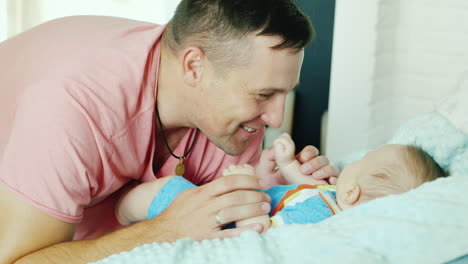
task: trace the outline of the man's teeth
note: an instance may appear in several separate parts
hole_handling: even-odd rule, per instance
[[[243,127],[247,132],[252,133],[256,131],[256,129],[244,126]]]

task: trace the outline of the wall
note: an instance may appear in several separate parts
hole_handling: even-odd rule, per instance
[[[297,90],[293,128],[293,137],[296,143],[298,150],[307,145],[311,144],[320,147],[321,131],[321,117],[328,107],[331,58],[331,51],[333,39],[333,32],[335,5],[335,0],[298,0],[296,1],[301,8],[311,19],[317,34],[316,39],[310,46],[306,48],[304,61],[301,73],[300,85]]]
[[[324,150],[328,157],[333,160],[339,159],[355,150],[367,148],[367,140],[368,122],[370,115],[368,107],[373,84],[372,82],[376,37],[376,32],[378,0],[337,0],[335,12],[334,37],[331,72],[330,95],[326,145]]]
[[[332,73],[326,153],[333,161],[342,158],[356,151],[374,148],[386,142],[400,125],[410,118],[433,110],[436,103],[442,98],[458,87],[459,82],[468,74],[468,34],[468,0],[448,0],[444,1],[432,0],[337,0],[332,65]]]

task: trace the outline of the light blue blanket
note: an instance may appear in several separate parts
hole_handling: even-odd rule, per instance
[[[107,258],[95,263],[243,263],[396,263],[444,263],[459,258],[457,264],[468,260],[465,256],[468,252],[468,136],[455,128],[447,119],[436,113],[432,113],[409,122],[397,134],[390,143],[418,144],[428,151],[441,166],[450,172],[450,177],[427,183],[414,190],[404,194],[385,197],[345,211],[318,224],[294,225],[271,229],[265,234],[261,235],[247,231],[237,238],[197,242],[189,239],[183,239],[171,244],[149,244]]]

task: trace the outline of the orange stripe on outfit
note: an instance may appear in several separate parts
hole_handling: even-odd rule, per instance
[[[274,209],[272,213],[272,216],[274,216],[277,212],[282,210],[283,209],[285,205],[285,201],[289,198],[294,195],[299,191],[303,190],[304,189],[315,189],[320,185],[313,185],[305,184],[301,184],[296,187],[296,189],[287,191],[283,198],[282,198],[278,204]],[[328,207],[330,207],[330,206],[325,200],[322,196],[321,196],[323,200],[324,200]],[[334,211],[332,209],[332,211],[334,215]]]
[[[318,194],[319,194],[321,198],[330,210],[334,216],[336,213],[334,207],[332,206],[331,205],[328,201],[323,195],[321,192],[318,192]]]

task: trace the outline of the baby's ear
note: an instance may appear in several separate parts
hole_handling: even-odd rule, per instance
[[[360,197],[361,193],[361,188],[359,184],[355,183],[351,185],[344,191],[343,196],[343,200],[346,205],[350,207],[356,204],[358,201]]]

